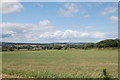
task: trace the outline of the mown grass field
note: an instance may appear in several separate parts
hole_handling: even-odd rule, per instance
[[[38,78],[91,78],[96,78],[100,77],[100,75],[103,69],[106,68],[108,73],[112,75],[112,77],[117,78],[118,76],[118,51],[116,50],[62,50],[58,51],[54,50],[44,50],[42,51],[21,51],[7,52],[3,52],[2,56],[3,66],[3,77],[18,77],[33,78],[31,77]]]

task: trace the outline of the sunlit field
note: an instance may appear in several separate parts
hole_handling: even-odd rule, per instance
[[[7,78],[11,77],[15,78],[19,77],[28,78],[98,78],[101,76],[102,72],[102,70],[106,68],[108,73],[114,78],[117,78],[118,76],[118,51],[116,50],[58,50],[60,51],[54,50],[43,50],[39,51],[19,51],[3,52],[2,56],[3,60],[3,77],[7,77]]]

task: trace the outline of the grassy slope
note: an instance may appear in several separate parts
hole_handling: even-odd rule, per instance
[[[115,77],[117,77],[117,73],[118,69],[117,70],[118,55],[118,51],[116,50],[85,50],[87,51],[79,50],[65,50],[57,51],[53,50],[50,50],[46,51],[30,51],[12,52],[4,52],[3,55],[3,68],[6,69],[12,70],[31,71],[37,72],[40,71],[47,71],[51,73],[59,74],[63,74],[67,76],[70,75],[81,75],[81,74],[90,76],[91,77],[98,77],[100,73],[101,73],[103,68],[107,68],[108,72],[112,74]],[[75,77],[79,77],[81,76],[77,76]],[[59,76],[62,77],[64,76]]]

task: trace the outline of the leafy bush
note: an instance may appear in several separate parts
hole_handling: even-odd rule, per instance
[[[104,70],[103,68],[102,74],[99,76],[102,78],[104,78],[104,80],[110,80],[112,77],[113,76],[108,73],[106,67]]]

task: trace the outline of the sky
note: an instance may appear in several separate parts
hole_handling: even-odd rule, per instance
[[[114,39],[118,37],[118,6],[117,2],[8,2],[10,3],[5,2],[0,8],[1,9],[3,9],[0,11],[0,15],[2,15],[2,22],[0,22],[0,28],[2,28],[2,32],[0,32],[2,41],[5,42],[31,42],[43,43],[54,42],[97,42],[106,39]]]

